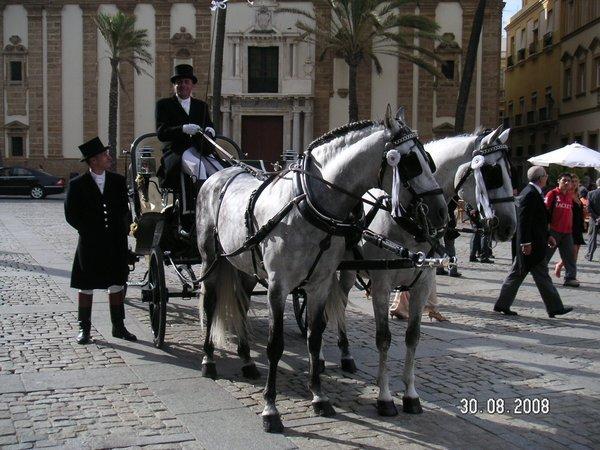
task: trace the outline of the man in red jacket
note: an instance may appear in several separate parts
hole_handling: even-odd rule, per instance
[[[549,229],[550,235],[556,240],[556,247],[548,247],[546,256],[549,263],[557,247],[561,257],[566,269],[565,273],[564,286],[575,287],[579,287],[580,283],[576,280],[576,263],[574,253],[574,245],[572,235],[573,214],[572,211],[572,196],[570,189],[572,180],[570,173],[562,173],[558,179],[558,187],[548,192],[545,198],[545,205],[549,212]]]

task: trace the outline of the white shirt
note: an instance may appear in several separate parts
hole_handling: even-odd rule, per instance
[[[104,171],[100,174],[99,175],[95,173],[90,169],[90,173],[92,177],[98,186],[99,190],[103,195],[104,189],[106,176],[106,172]]]
[[[186,112],[189,115],[191,99],[191,97],[185,98],[187,99],[182,99],[178,97],[177,97],[182,107]]]

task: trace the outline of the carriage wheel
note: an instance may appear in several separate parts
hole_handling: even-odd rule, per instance
[[[149,309],[150,321],[153,334],[153,343],[156,348],[161,348],[164,342],[166,322],[166,311],[168,294],[165,282],[164,267],[162,252],[159,248],[155,248],[152,252],[150,262],[148,285],[151,297],[149,305]]]
[[[307,299],[305,291],[300,289],[297,289],[292,292],[294,313],[296,321],[303,337],[306,338],[307,336]]]

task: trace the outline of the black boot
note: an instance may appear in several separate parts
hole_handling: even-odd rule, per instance
[[[78,306],[78,314],[79,332],[76,339],[78,344],[84,345],[90,343],[91,318],[91,314],[92,308],[89,306]]]
[[[123,321],[125,317],[124,304],[121,299],[121,303],[117,304],[110,303],[110,313],[112,325],[112,336],[118,338],[133,342],[137,341],[137,337],[128,331],[125,327]],[[115,294],[110,294],[110,296],[120,296],[122,300],[123,291]]]

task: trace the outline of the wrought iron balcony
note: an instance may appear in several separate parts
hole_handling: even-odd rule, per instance
[[[544,48],[549,46],[552,45],[553,41],[553,35],[552,31],[548,32],[543,36],[543,46]]]
[[[521,61],[525,59],[525,48],[521,48],[523,49],[519,49],[517,53],[517,57],[518,61]]]

